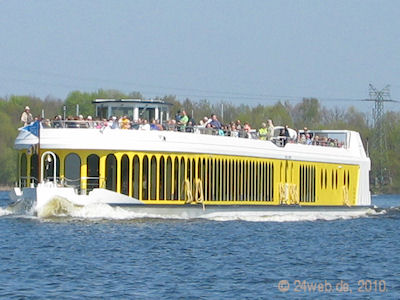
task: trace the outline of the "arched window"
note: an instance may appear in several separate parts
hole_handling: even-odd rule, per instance
[[[207,178],[208,182],[207,189],[207,195],[208,195],[207,199],[211,201],[214,200],[215,200],[214,191],[214,186],[215,186],[214,182],[215,172],[214,164],[214,160],[213,158],[209,158],[208,161],[208,174]]]
[[[350,186],[350,172],[348,169],[347,174],[347,187],[349,190]]]
[[[180,173],[180,200],[185,200],[185,170],[186,172],[185,163],[185,158],[183,157],[181,158]]]
[[[33,154],[31,157],[30,175],[30,180],[36,184],[38,183],[39,175],[38,156],[37,154]]]
[[[118,190],[117,189],[117,162],[116,158],[113,154],[109,154],[106,159],[106,189],[114,191]]]
[[[127,155],[123,155],[121,161],[121,193],[127,195],[129,195],[129,176],[130,172],[129,167],[129,159]]]
[[[192,159],[191,168],[192,171],[191,178],[193,189],[193,191],[195,191],[196,177],[196,172],[197,174],[196,169],[197,171],[196,166],[196,160],[194,159]]]
[[[53,156],[49,154],[47,154],[44,158],[44,180],[51,180],[51,182],[54,178],[54,165]],[[56,154],[55,153],[56,161],[56,177],[59,178],[60,174],[60,160],[58,155]]]
[[[327,169],[325,169],[325,175],[324,173],[325,183],[325,187],[327,190],[328,186],[328,176]]]
[[[140,163],[139,156],[135,155],[133,160],[132,173],[133,171],[132,178],[133,178],[132,187],[133,189],[132,194],[134,198],[139,199],[139,185]]]
[[[165,186],[165,160],[163,156],[161,156],[159,162],[159,199],[160,199],[164,200],[165,198],[164,192]]]
[[[215,163],[216,168],[215,183],[215,189],[216,187],[215,194],[215,200],[219,201],[220,200],[221,200],[222,187],[221,186],[221,169],[222,171],[221,164],[221,160],[219,159],[217,159]]]
[[[226,185],[227,187],[226,181],[227,183],[227,176],[226,161],[225,159],[221,159],[221,170],[220,174],[222,175],[221,178],[221,200],[227,200]]]
[[[335,174],[335,186],[337,190],[338,187],[338,172],[336,169]]]
[[[199,166],[201,163],[202,167],[201,176],[203,191],[204,200],[207,200],[207,192],[208,178],[206,174],[207,168],[207,163],[205,158],[203,158],[203,159],[199,161]]]
[[[174,194],[173,198],[174,200],[178,200],[179,194],[179,161],[178,157],[175,157],[174,162]]]
[[[149,161],[147,156],[145,155],[143,158],[142,177],[142,199],[144,200],[148,200],[149,198]]]
[[[261,170],[262,162],[258,161],[255,161],[254,164],[254,181],[255,179],[254,186],[254,192],[253,196],[254,198],[253,200],[257,201],[262,200],[262,185],[263,183],[261,174]]]
[[[81,162],[80,158],[77,154],[73,153],[71,153],[66,156],[65,161],[65,181],[66,185],[71,186],[72,186],[79,189],[80,187],[80,180],[81,176],[80,172],[81,166]]]
[[[99,158],[96,154],[92,154],[88,156],[87,161],[87,178],[88,176],[87,183],[87,190],[90,191],[94,189],[99,187]]]
[[[157,188],[157,160],[155,156],[152,156],[151,161],[151,173],[150,192],[150,198],[151,200],[155,200],[157,198],[156,194]]]
[[[269,165],[269,171],[268,175],[269,181],[269,192],[268,196],[269,196],[268,200],[273,201],[274,195],[274,165],[275,164],[271,163]]]
[[[24,152],[21,156],[20,161],[20,181],[21,187],[24,187],[28,186],[27,181],[27,157],[25,153]]]
[[[166,198],[167,200],[171,200],[172,198],[172,162],[171,157],[168,156],[167,160],[166,169]]]

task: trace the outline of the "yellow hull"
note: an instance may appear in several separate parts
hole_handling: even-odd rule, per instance
[[[47,151],[52,151],[57,157],[57,177],[64,183],[74,186],[84,194],[97,187],[108,189],[139,200],[146,204],[169,205],[182,205],[188,203],[200,203],[206,205],[264,205],[271,206],[288,205],[313,206],[353,206],[357,204],[360,165],[261,158],[229,155],[173,153],[158,152],[51,149],[40,149],[38,154],[30,153],[26,150],[19,151],[19,176],[22,186],[27,186],[33,181],[37,181],[43,171],[45,179],[54,176],[40,169],[40,156]]]

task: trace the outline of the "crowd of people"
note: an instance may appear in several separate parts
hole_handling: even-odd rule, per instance
[[[21,121],[25,127],[36,120],[40,120],[44,128],[95,128],[103,131],[107,129],[118,129],[127,130],[131,129],[148,131],[153,130],[161,130],[201,133],[224,136],[239,137],[272,141],[281,145],[289,143],[299,143],[309,145],[315,145],[337,147],[342,147],[344,143],[326,136],[319,136],[314,132],[309,131],[306,127],[302,130],[298,130],[290,129],[287,125],[275,127],[271,119],[261,123],[261,127],[254,130],[248,122],[243,123],[239,120],[225,124],[222,124],[218,119],[216,114],[213,114],[209,117],[206,116],[197,123],[193,118],[189,117],[185,110],[179,111],[174,118],[166,121],[161,124],[159,120],[152,119],[150,123],[147,119],[142,119],[134,120],[126,115],[118,118],[115,115],[108,119],[92,118],[90,115],[85,118],[81,115],[74,117],[69,117],[64,120],[60,115],[55,116],[52,120],[48,119],[33,118],[30,109],[27,105],[21,116]]]

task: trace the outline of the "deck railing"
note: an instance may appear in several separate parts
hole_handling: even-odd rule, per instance
[[[304,131],[299,131],[295,139],[285,136],[275,135],[268,140],[276,145],[282,147],[289,143],[294,143],[308,145],[347,148],[347,132],[333,132],[325,131],[311,130],[307,132],[310,136],[310,139],[306,139]],[[241,130],[235,130],[207,128],[203,126],[182,126],[174,124],[154,125],[150,124],[145,125],[131,122],[129,130],[160,130],[200,134],[204,134],[218,136],[225,136],[237,138],[261,139],[257,131],[253,129],[249,131]],[[106,129],[117,129],[126,130],[119,127],[121,126],[117,121],[113,123],[106,121],[74,120],[54,120],[50,121],[42,121],[43,128],[77,128],[96,129],[104,131]]]

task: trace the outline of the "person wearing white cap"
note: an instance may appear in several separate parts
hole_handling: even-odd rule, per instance
[[[24,111],[21,116],[21,121],[24,125],[25,126],[26,126],[33,122],[33,117],[31,113],[30,114],[30,110],[29,106],[26,106]]]
[[[91,116],[89,114],[86,119],[87,119],[88,123],[88,127],[90,128],[94,128],[95,127],[95,123],[93,121]]]

